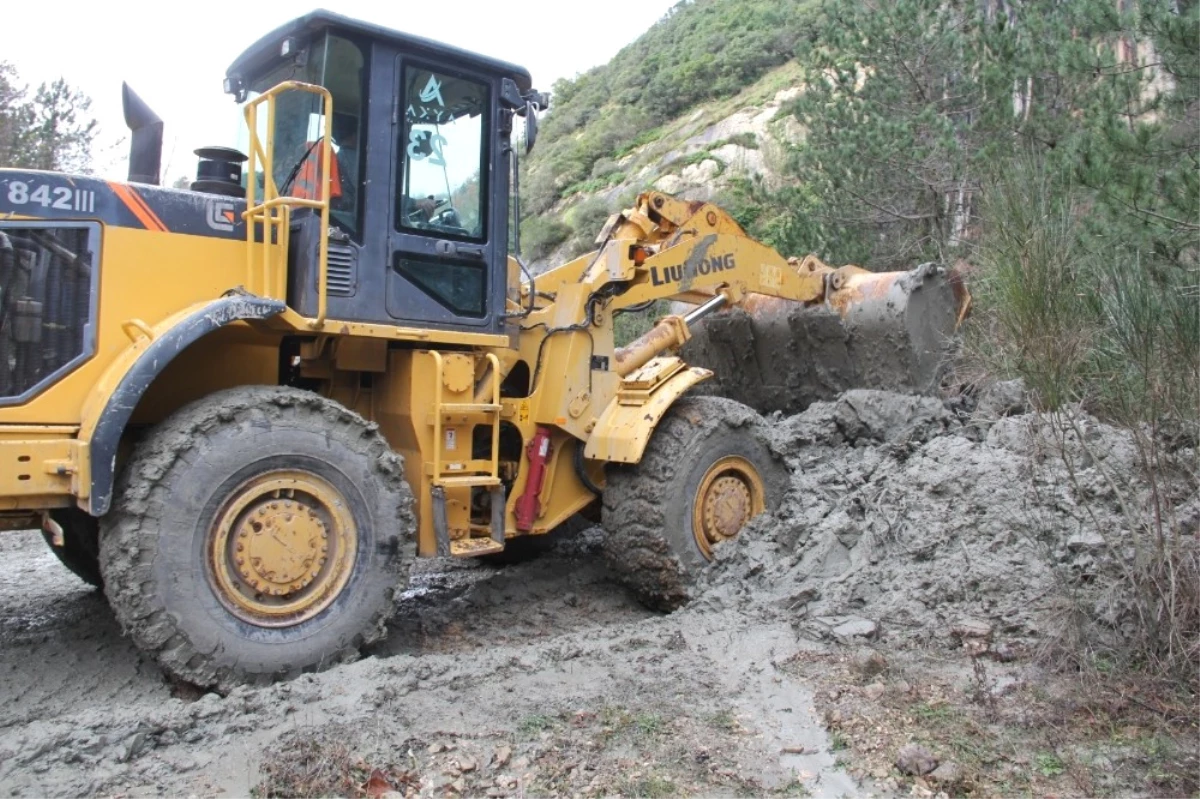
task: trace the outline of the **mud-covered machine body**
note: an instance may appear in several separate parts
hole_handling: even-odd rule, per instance
[[[249,154],[209,147],[190,191],[156,186],[160,122],[131,95],[126,110],[134,130],[129,182],[0,168],[0,524],[5,529],[40,527],[64,564],[106,592],[125,630],[172,675],[206,686],[282,676],[334,663],[381,636],[412,556],[495,556],[591,508],[620,530],[609,547],[613,562],[646,563],[629,531],[663,542],[652,570],[628,569],[630,583],[651,603],[670,608],[686,597],[688,577],[749,519],[777,501],[783,487],[753,410],[731,400],[691,395],[713,372],[676,355],[701,318],[776,298],[787,308],[753,316],[753,325],[816,306],[840,318],[886,294],[899,278],[788,260],[749,237],[721,208],[650,193],[608,221],[594,252],[532,279],[508,251],[515,211],[513,127],[523,120],[529,147],[536,136],[535,111],[546,103],[522,68],[328,13],[315,11],[259,39],[229,69],[225,87],[243,105]],[[614,318],[666,298],[691,305],[624,348],[614,344]]]

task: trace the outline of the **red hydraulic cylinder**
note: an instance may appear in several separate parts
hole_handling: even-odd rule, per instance
[[[550,440],[551,428],[539,425],[526,450],[529,464],[528,475],[524,490],[515,507],[516,525],[518,530],[530,531],[541,507],[538,498],[543,486],[546,470],[546,463],[553,449]]]

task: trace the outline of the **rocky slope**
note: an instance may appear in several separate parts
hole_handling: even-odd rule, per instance
[[[601,159],[593,166],[594,177],[553,204],[540,218],[563,221],[569,230],[562,231],[563,239],[546,247],[535,239],[531,266],[536,273],[562,263],[594,246],[594,239],[607,216],[626,207],[639,192],[654,189],[685,199],[718,202],[739,181],[763,183],[771,187],[778,181],[778,166],[788,146],[801,142],[803,135],[794,117],[779,113],[799,92],[800,74],[793,63],[774,69],[733,97],[704,103],[651,132],[644,141],[614,158]],[[531,251],[526,241],[525,252]]]

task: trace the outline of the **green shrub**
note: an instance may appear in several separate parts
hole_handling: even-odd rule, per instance
[[[559,220],[547,217],[535,216],[525,219],[521,224],[521,235],[522,253],[527,259],[536,260],[544,258],[571,235],[572,231],[570,226]]]
[[[1040,158],[1012,161],[1001,178],[987,184],[981,208],[981,237],[976,252],[977,274],[971,279],[979,314],[972,325],[971,352],[982,357],[992,372],[1023,377],[1043,407],[1051,409],[1079,401],[1096,413],[1126,424],[1173,419],[1195,428],[1200,410],[1200,315],[1196,312],[1200,291],[1200,277],[1195,269],[1162,256],[1135,239],[1097,238],[1090,224],[1098,203],[1088,188],[1076,186],[1062,170],[1050,170]]]

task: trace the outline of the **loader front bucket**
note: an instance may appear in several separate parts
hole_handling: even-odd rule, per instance
[[[847,389],[868,388],[927,394],[936,390],[950,362],[954,347],[954,334],[969,309],[970,296],[959,276],[928,263],[908,272],[873,273],[859,272],[843,277],[841,285],[831,286],[825,304],[810,306],[761,295],[752,295],[741,307],[709,317],[691,329],[692,337],[680,352],[686,362],[714,370],[714,377],[705,384],[709,391],[726,396],[764,412],[798,413],[814,401],[831,399]]]

